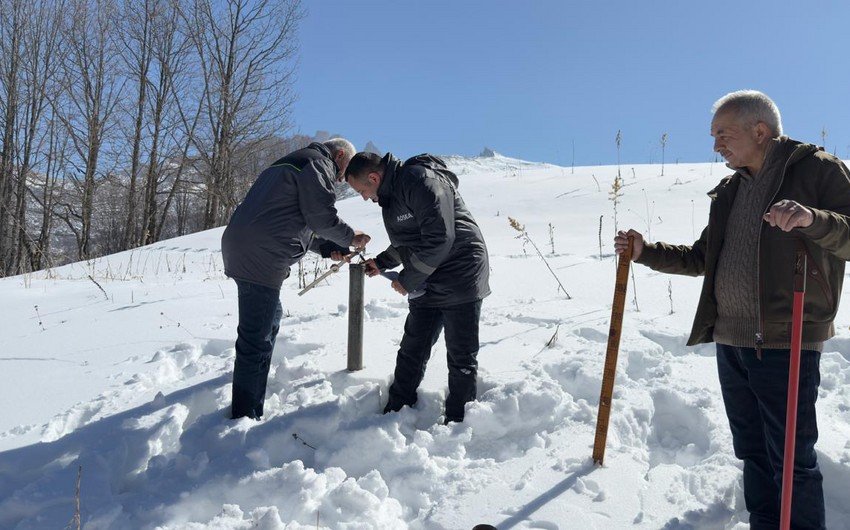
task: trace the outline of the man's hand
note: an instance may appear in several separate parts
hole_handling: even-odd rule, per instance
[[[628,230],[628,232],[620,231],[615,238],[615,253],[619,255],[626,251],[628,247],[628,238],[633,236],[632,261],[636,261],[640,256],[644,247],[644,242],[642,234],[632,229]]]
[[[365,268],[365,274],[370,277],[373,277],[379,275],[381,271],[377,266],[374,259],[370,258],[364,262]]]
[[[353,246],[357,252],[364,250],[367,245],[371,239],[369,235],[359,231],[355,231],[355,234],[351,242],[350,246]]]
[[[764,216],[764,221],[769,223],[773,227],[777,227],[786,232],[788,232],[795,228],[805,228],[811,225],[814,220],[814,214],[810,209],[792,200],[783,199],[774,204]]]
[[[402,295],[407,295],[408,293],[398,280],[393,280],[391,285],[393,289],[397,292]]]
[[[347,256],[347,255],[339,251],[332,251],[330,255],[330,258],[334,261],[339,262],[344,260]]]

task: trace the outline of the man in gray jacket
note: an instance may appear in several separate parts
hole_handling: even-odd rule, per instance
[[[346,170],[346,180],[364,199],[379,203],[391,245],[374,259],[367,261],[367,275],[374,276],[403,264],[403,269],[392,283],[394,289],[402,295],[409,294],[409,309],[385,413],[400,410],[404,405],[413,406],[417,400],[417,389],[423,377],[432,348],[444,327],[449,369],[449,393],[446,399],[445,422],[463,420],[465,404],[476,397],[478,333],[482,300],[489,294],[489,269],[487,249],[480,230],[457,190],[458,180],[441,159],[427,154],[419,155],[402,163],[391,154],[381,157],[372,153],[357,153]]]
[[[369,236],[355,231],[338,217],[334,205],[335,199],[334,182],[341,179],[355,149],[346,139],[336,138],[324,143],[313,143],[282,158],[260,174],[243,201],[234,212],[222,238],[222,254],[226,275],[237,281],[239,310],[231,412],[232,419],[247,416],[258,420],[262,415],[268,372],[282,313],[279,296],[282,283],[290,274],[290,267],[301,259],[307,250],[319,252],[325,257],[337,257],[348,252],[349,246],[360,250],[369,242]]]

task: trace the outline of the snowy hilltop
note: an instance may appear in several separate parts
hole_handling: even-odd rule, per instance
[[[237,309],[235,284],[222,274],[219,228],[86,262],[0,280],[0,403],[0,529],[64,528],[74,518],[78,475],[81,522],[84,529],[470,529],[481,522],[507,529],[747,529],[739,462],[734,458],[711,346],[685,346],[702,280],[662,275],[636,265],[630,280],[604,467],[590,464],[617,262],[611,249],[615,226],[640,230],[648,239],[690,244],[708,219],[708,192],[729,171],[721,164],[687,164],[649,165],[566,168],[508,158],[490,150],[478,157],[445,157],[460,179],[460,192],[483,230],[490,252],[492,295],[483,302],[478,397],[461,424],[442,425],[439,419],[448,377],[442,338],[433,353],[416,408],[382,416],[407,306],[381,277],[366,280],[364,370],[346,372],[347,271],[336,274],[304,296],[297,296],[299,274],[309,282],[331,264],[311,257],[283,285],[284,317],[274,353],[263,421],[228,419]],[[819,459],[824,476],[828,528],[850,530],[850,300],[847,293],[836,320],[837,336],[826,344],[821,362]],[[356,198],[338,202],[341,217],[372,235],[371,256],[387,247],[379,207]],[[523,225],[568,293],[564,293],[537,252],[509,225],[509,216]],[[625,183],[615,203],[610,191],[619,171]]]

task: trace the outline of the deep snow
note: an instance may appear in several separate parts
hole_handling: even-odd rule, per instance
[[[82,466],[81,506],[84,529],[114,528],[465,529],[486,521],[501,529],[689,529],[746,528],[739,465],[734,458],[718,386],[712,346],[685,347],[701,279],[665,276],[636,265],[629,290],[605,466],[595,469],[590,462],[615,273],[612,247],[614,208],[609,193],[617,166],[566,168],[496,157],[448,158],[461,180],[460,190],[484,232],[491,254],[493,295],[485,300],[481,323],[479,401],[470,407],[464,424],[439,424],[446,383],[445,346],[436,346],[415,410],[380,415],[406,313],[406,302],[381,278],[366,280],[365,370],[346,373],[347,271],[337,274],[301,298],[293,275],[281,291],[285,314],[273,361],[264,420],[227,420],[236,322],[236,286],[222,274],[219,228],[88,262],[0,281],[0,403],[0,528],[62,528],[72,519],[78,466]],[[692,242],[705,223],[709,201],[705,194],[728,171],[722,164],[685,164],[661,166],[622,166],[625,187],[617,211],[618,226],[640,229],[649,239],[683,243]],[[850,529],[850,315],[846,300],[835,325],[839,335],[825,347],[818,411],[821,435],[818,449],[825,480],[829,529]],[[372,255],[386,246],[378,206],[353,198],[338,203],[342,218],[373,235]],[[517,239],[507,216],[522,222],[572,297],[569,301],[532,247]],[[309,259],[309,279],[330,264]],[[554,253],[549,243],[549,223],[554,227]],[[602,220],[602,256],[599,247],[599,216]]]

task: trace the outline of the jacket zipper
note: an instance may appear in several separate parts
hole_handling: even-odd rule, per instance
[[[762,360],[762,349],[765,341],[764,336],[765,319],[761,302],[763,294],[763,278],[761,264],[761,239],[764,229],[764,225],[762,221],[757,242],[757,263],[758,285],[757,308],[759,323],[759,328],[755,334],[756,348],[757,359]],[[793,152],[786,161],[781,174],[778,184],[762,214],[762,218],[768,212],[780,190],[792,157],[794,154]]]

